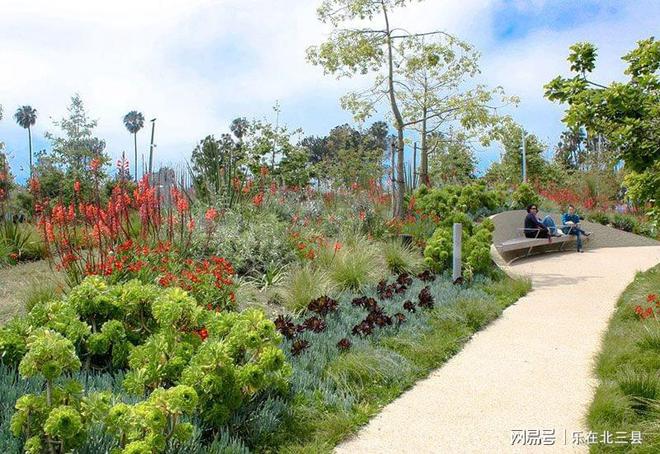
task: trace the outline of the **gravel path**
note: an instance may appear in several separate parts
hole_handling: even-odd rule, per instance
[[[388,406],[355,437],[336,448],[338,453],[436,453],[587,452],[587,446],[573,446],[573,432],[586,430],[584,418],[596,384],[592,374],[593,360],[600,347],[602,335],[620,294],[632,280],[636,271],[645,270],[660,262],[660,246],[595,248],[582,254],[574,252],[548,254],[516,262],[510,267],[509,272],[531,276],[534,290],[503,312],[502,316],[483,331],[477,333],[464,349],[444,365]],[[535,446],[512,445],[513,432],[517,430],[555,430],[555,445]]]

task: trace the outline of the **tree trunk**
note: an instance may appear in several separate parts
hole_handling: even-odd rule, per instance
[[[421,137],[420,179],[420,183],[429,187],[431,186],[428,170],[428,153],[427,130],[427,111],[424,107],[423,114]]]
[[[136,133],[134,133],[134,160],[135,158],[134,166],[135,172],[134,179],[137,184],[138,178],[138,159],[137,146],[137,142]]]
[[[382,5],[386,26],[388,57],[388,92],[392,111],[395,121],[395,127],[397,131],[397,174],[396,178],[397,184],[397,191],[394,209],[394,217],[401,219],[403,218],[404,210],[405,181],[403,177],[404,169],[404,134],[403,119],[397,104],[394,87],[393,74],[393,54],[391,33],[387,8],[383,1]]]
[[[33,174],[33,168],[32,149],[31,132],[31,128],[28,126],[29,146],[29,160],[30,174],[30,178],[32,178]]]

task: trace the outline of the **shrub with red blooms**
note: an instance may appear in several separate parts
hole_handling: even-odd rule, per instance
[[[657,321],[658,321],[658,316],[660,312],[660,300],[656,294],[648,294],[646,300],[646,306],[638,305],[635,308],[635,312],[638,316],[640,320],[645,320],[651,317]]]

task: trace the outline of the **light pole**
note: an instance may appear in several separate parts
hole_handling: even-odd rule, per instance
[[[522,129],[522,177],[523,183],[527,183],[527,179],[526,158],[526,133],[524,129]]]
[[[153,157],[154,140],[155,124],[156,118],[152,118],[154,119],[151,119],[152,126],[151,137],[150,147],[149,158],[149,165],[148,172],[151,176],[152,171]]]

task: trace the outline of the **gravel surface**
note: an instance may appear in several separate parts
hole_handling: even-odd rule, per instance
[[[660,246],[620,247],[589,249],[584,253],[547,254],[515,262],[507,271],[513,274],[531,276],[534,290],[504,311],[502,316],[484,330],[475,334],[466,347],[444,365],[388,406],[355,437],[336,448],[338,453],[439,453],[588,452],[587,446],[573,446],[573,431],[586,433],[585,416],[596,385],[592,372],[594,358],[600,348],[602,336],[620,294],[631,281],[637,271],[645,270],[660,262]],[[512,445],[514,430],[554,430],[555,444],[544,446]]]

